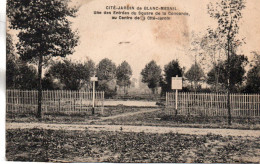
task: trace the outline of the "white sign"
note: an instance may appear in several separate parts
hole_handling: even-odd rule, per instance
[[[98,81],[98,77],[92,77],[91,76],[90,81]]]
[[[171,89],[176,90],[181,90],[182,88],[182,77],[172,77]]]

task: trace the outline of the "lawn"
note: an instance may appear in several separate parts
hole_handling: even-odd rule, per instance
[[[155,108],[144,108],[128,107],[121,105],[111,107],[105,107],[103,115],[99,113],[91,114],[91,111],[79,113],[73,113],[69,114],[63,113],[44,113],[41,122],[50,123],[83,124],[94,124],[127,125],[142,125],[157,126],[180,127],[207,128],[216,128],[247,129],[260,130],[260,121],[259,117],[251,118],[244,117],[239,118],[237,117],[232,118],[232,124],[231,126],[227,124],[227,117],[219,117],[215,116],[213,117],[196,115],[198,116],[184,116],[178,115],[176,116],[167,114],[167,112],[162,109],[156,111],[148,112],[150,110]],[[39,122],[39,120],[35,118],[35,114],[29,113],[13,114],[7,113],[6,121],[9,122]],[[140,111],[148,111],[147,113],[140,113],[123,117],[123,116],[117,118],[109,119],[109,116],[113,116],[130,113],[138,112]],[[108,119],[100,119],[101,117],[106,118]]]
[[[136,115],[126,117],[122,117],[114,119],[107,120],[99,123],[101,124],[105,124],[126,125],[141,125],[158,126],[179,127],[185,127],[206,128],[222,128],[243,129],[249,129],[260,130],[260,119],[256,117],[257,118],[238,118],[236,117],[232,118],[232,124],[231,126],[227,124],[227,117],[221,117],[213,116],[215,117],[205,116],[185,116],[179,115],[175,116],[173,115],[169,115],[163,110],[158,110],[160,111],[156,111],[147,113],[143,113]]]
[[[6,158],[10,161],[66,162],[151,162],[176,162],[180,163],[185,162],[222,163],[241,162],[239,163],[255,162],[259,162],[260,158],[260,138],[226,137],[210,134],[202,136],[203,135],[183,135],[174,133],[160,134],[145,133],[123,132],[110,132],[104,131],[96,132],[87,130],[82,131],[49,130],[35,129],[15,129],[6,131]]]
[[[54,112],[43,113],[41,122],[54,123],[86,123],[92,120],[96,120],[100,118],[101,117],[106,117],[113,116],[125,113],[133,112],[137,112],[138,111],[143,110],[143,108],[129,107],[118,105],[119,106],[109,107],[104,107],[104,112],[101,116],[100,112],[96,112],[93,116],[90,109],[87,111],[79,113],[79,112],[74,113]],[[36,122],[40,121],[36,118],[36,112],[13,113],[9,112],[6,115],[6,121],[9,122]]]

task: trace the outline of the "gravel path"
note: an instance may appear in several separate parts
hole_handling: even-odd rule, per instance
[[[170,132],[182,134],[202,135],[206,135],[210,133],[212,134],[226,136],[232,136],[253,137],[260,137],[260,130],[248,130],[226,129],[208,129],[194,128],[172,127],[166,127],[144,126],[138,126],[116,125],[86,125],[64,124],[58,124],[36,123],[6,123],[6,129],[16,129],[21,128],[19,129],[34,128],[39,128],[57,130],[83,130],[102,131],[100,130],[107,131],[113,131],[134,132],[156,133],[168,133]]]

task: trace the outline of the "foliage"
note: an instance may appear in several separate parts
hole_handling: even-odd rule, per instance
[[[19,89],[26,90],[37,89],[37,72],[35,68],[35,67],[28,65],[25,63],[19,63],[19,65],[16,64],[18,63],[7,61],[6,82],[6,87],[9,89]],[[18,62],[20,61],[15,61]]]
[[[78,38],[75,32],[70,29],[71,24],[67,18],[68,16],[75,17],[76,9],[68,7],[68,0],[61,1],[57,0],[43,0],[39,1],[27,0],[8,0],[7,5],[8,7],[7,14],[10,19],[10,28],[12,28],[20,31],[18,35],[19,39],[17,46],[18,52],[22,60],[29,61],[35,60],[36,57],[43,56],[47,57],[50,56],[60,56],[64,57],[68,54],[73,54],[73,49],[77,44],[77,40]]]
[[[41,119],[41,112],[42,86],[41,82],[42,78],[42,68],[43,64],[47,64],[50,58],[54,56],[58,56],[65,57],[65,56],[73,53],[73,49],[78,43],[78,37],[76,33],[71,30],[71,23],[68,19],[68,17],[74,17],[77,10],[68,6],[68,0],[62,0],[64,1],[56,0],[8,0],[7,3],[8,8],[7,11],[7,15],[9,18],[10,24],[10,28],[14,29],[19,31],[18,37],[19,41],[16,46],[21,59],[21,60],[36,63],[38,64],[38,110],[37,117]]]
[[[205,77],[204,73],[199,64],[195,63],[197,64],[193,64],[189,70],[185,73],[185,76],[187,79],[191,84],[192,86],[192,82],[193,83],[195,91],[197,91],[197,87],[199,82],[203,81],[204,75]]]
[[[260,52],[256,51],[251,52],[254,54],[254,57],[252,61],[251,62],[251,66],[259,66],[260,64]]]
[[[110,59],[106,58],[104,59],[102,59],[99,63],[97,67],[97,76],[99,80],[104,80],[109,81],[115,79],[116,73],[116,66]]]
[[[42,89],[45,90],[57,90],[62,89],[62,84],[61,86],[60,82],[55,81],[55,77],[48,72],[46,73],[45,74],[45,75],[42,80]]]
[[[36,69],[32,66],[28,65],[24,62],[22,61],[15,55],[13,43],[11,35],[8,33],[7,32],[6,49],[6,56],[7,54],[6,63],[6,87],[9,89],[36,89],[37,87],[37,82],[36,84],[37,78],[37,73]]]
[[[147,64],[146,64],[145,68],[141,71],[142,78],[142,82],[147,83],[148,87],[152,90],[154,94],[157,87],[158,87],[160,82],[162,78],[161,72],[163,71],[161,70],[160,65],[159,67],[153,59],[152,61]]]
[[[49,162],[97,162],[120,163],[160,163],[164,162],[175,163],[230,163],[237,162],[242,163],[257,162],[255,157],[260,153],[256,153],[259,148],[259,137],[255,138],[248,138],[228,136],[224,137],[220,135],[209,134],[205,135],[186,135],[175,133],[166,133],[162,134],[150,133],[121,132],[95,131],[90,131],[50,130],[38,129],[17,129],[7,130],[6,139],[6,158],[10,161],[26,161]],[[237,154],[243,154],[246,158],[237,158]]]
[[[250,69],[247,75],[247,81],[246,90],[245,90],[246,92],[255,93],[260,93],[260,66],[254,66],[254,67]]]
[[[26,90],[36,89],[37,87],[37,72],[34,66],[30,66],[24,63],[18,67],[18,70],[16,78],[16,83],[15,88],[18,89],[28,89]]]
[[[124,87],[124,93],[126,93],[125,88],[126,87],[130,85],[131,83],[130,79],[132,75],[132,70],[130,65],[125,61],[121,63],[117,68],[116,73],[117,81],[117,85],[121,86],[119,87]]]
[[[104,91],[104,96],[106,99],[111,98],[116,95],[116,88],[112,88],[106,81],[99,81],[97,85],[97,91]]]
[[[75,62],[70,61],[72,60],[65,59],[65,60],[58,62],[54,63],[49,69],[48,73],[46,75],[46,79],[48,79],[48,76],[53,81],[56,79],[60,82],[63,87],[61,89],[78,90],[82,88],[90,85],[90,77],[94,75],[94,71],[95,67],[94,62],[90,60],[89,61],[82,64],[83,63]]]
[[[172,60],[172,61],[168,63],[168,64],[164,66],[164,77],[165,75],[164,81],[161,82],[162,90],[162,92],[166,92],[171,91],[171,83],[172,77],[176,77],[178,74],[178,77],[182,77],[183,72],[182,68],[181,68],[178,60]]]
[[[13,40],[11,35],[7,32],[6,35],[6,59],[11,61],[16,59],[14,51]]]
[[[231,85],[237,83],[236,81],[232,82],[232,80],[236,80],[236,78],[231,79],[233,78],[229,75],[233,74],[229,71],[234,68],[235,64],[241,65],[240,63],[236,62],[234,63],[235,58],[232,56],[236,56],[236,52],[237,48],[243,43],[238,39],[237,39],[239,32],[239,28],[238,23],[239,21],[242,17],[242,9],[245,8],[245,4],[244,0],[221,0],[221,2],[217,2],[214,4],[209,2],[208,9],[209,16],[217,20],[218,24],[218,28],[214,31],[209,29],[209,34],[210,38],[216,38],[218,46],[224,47],[224,49],[226,53],[226,63],[224,68],[225,68],[227,73],[226,75],[226,79],[231,82],[230,83]],[[216,47],[217,45],[213,45],[213,47]]]
[[[219,70],[214,68],[218,68],[216,66],[225,60],[227,60],[229,64],[229,58],[232,54],[236,54],[236,49],[244,43],[244,39],[238,39],[239,26],[238,25],[239,20],[242,18],[242,10],[245,6],[244,0],[222,0],[214,4],[211,2],[208,6],[208,12],[211,17],[217,20],[218,26],[216,29],[210,27],[207,29],[207,33],[202,39],[200,43],[201,48],[206,52],[199,54],[201,58],[200,62],[202,63],[204,67],[212,68],[216,71],[210,73],[214,73],[215,81],[212,85],[214,85],[215,92],[219,92],[219,85],[220,87],[218,76],[219,78]],[[229,76],[230,73],[228,73],[226,78],[230,81]],[[225,69],[230,70],[229,66]]]
[[[18,66],[16,62],[16,58],[14,53],[14,49],[12,37],[8,32],[6,35],[6,87],[9,88],[14,88],[15,84],[15,78],[17,74],[18,68]]]
[[[202,52],[198,54],[198,56],[200,59],[200,64],[207,68],[203,68],[205,69],[209,68],[213,66],[226,59],[225,50],[225,43],[221,36],[220,34],[219,36],[219,31],[215,30],[211,29],[213,28],[208,28],[207,31],[207,33],[202,37],[200,42],[199,43],[201,50],[203,50]]]
[[[246,85],[245,92],[256,93],[260,93],[260,54],[257,52],[253,52],[254,54],[254,58],[252,62],[251,60],[251,67],[247,74],[247,80]]]
[[[236,43],[242,43],[237,40],[234,39],[236,38],[239,31],[238,21],[242,18],[242,11],[245,7],[245,1],[243,0],[221,0],[221,2],[217,2],[214,4],[209,2],[208,9],[209,16],[217,20],[218,25],[217,30],[218,31],[221,38],[227,41],[229,40],[234,43],[232,43],[234,47],[239,45]],[[226,50],[230,51],[230,48]]]
[[[230,77],[231,81],[230,82],[231,91],[233,92],[237,92],[239,87],[242,83],[244,78],[245,72],[246,72],[244,67],[247,63],[247,59],[245,56],[241,55],[233,55],[230,60],[230,70],[231,68],[230,74],[234,76],[232,76]],[[208,77],[207,82],[209,84],[214,84],[215,82],[216,77],[215,76],[215,69],[219,71],[218,80],[219,78],[219,82],[226,90],[228,86],[228,81],[227,77],[228,73],[227,66],[228,68],[228,62],[226,61],[224,62],[222,62],[217,65],[208,73]]]
[[[115,63],[111,62],[113,61],[107,58],[105,58],[101,60],[97,66],[97,73],[98,81],[97,90],[103,91],[105,92],[105,96],[106,98],[110,98],[116,95],[116,84],[115,80],[116,76],[116,67]]]
[[[245,7],[245,0],[221,0],[221,2],[216,2],[215,4],[211,3],[209,3],[208,8],[208,12],[210,16],[211,17],[216,20],[217,20],[218,26],[216,30],[217,34],[223,44],[224,42],[224,48],[226,53],[227,61],[227,67],[225,68],[227,71],[227,77],[226,75],[227,83],[227,91],[228,96],[227,100],[228,116],[228,122],[230,126],[231,124],[231,114],[230,97],[230,93],[234,89],[232,83],[234,84],[235,83],[231,77],[231,62],[230,60],[231,56],[236,54],[237,48],[243,43],[238,39],[239,29],[239,24],[238,26],[239,21],[242,17],[242,11]]]
[[[7,57],[6,66],[6,86],[8,89],[13,88],[15,88],[16,78],[18,70],[18,67],[14,61],[15,60],[8,60],[8,59]]]

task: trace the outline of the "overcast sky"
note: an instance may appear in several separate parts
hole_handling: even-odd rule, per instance
[[[72,2],[79,7],[78,17],[74,20],[74,28],[78,28],[80,35],[80,45],[76,47],[76,51],[72,57],[79,60],[88,57],[97,63],[102,59],[106,57],[114,61],[117,65],[126,60],[132,67],[134,76],[138,77],[141,71],[149,61],[154,60],[162,67],[173,59],[178,59],[182,65],[188,69],[194,60],[192,56],[187,53],[190,43],[191,31],[205,33],[208,26],[214,26],[215,22],[207,13],[207,5],[210,0],[165,0],[161,1],[147,0],[78,0]],[[105,7],[110,5],[123,6],[128,5],[136,7],[139,6],[175,6],[179,11],[188,12],[191,16],[175,16],[169,21],[146,21],[116,20],[111,20],[111,16],[107,15],[94,15],[93,11],[104,11]],[[248,56],[252,50],[260,50],[260,12],[259,8],[260,4],[260,0],[248,0],[245,10],[243,12],[243,20],[241,20],[241,28],[240,34],[245,37],[247,44],[242,47],[243,52]],[[118,44],[121,42],[126,42],[128,43]]]
[[[73,0],[72,5],[79,7],[78,16],[73,21],[73,28],[78,29],[80,38],[80,45],[75,48],[75,52],[70,58],[83,61],[87,58],[91,59],[97,64],[102,58],[108,58],[114,61],[117,65],[126,60],[131,66],[133,70],[133,76],[138,78],[142,69],[149,61],[154,60],[162,67],[173,59],[179,59],[181,66],[185,66],[187,71],[194,61],[193,56],[188,51],[190,46],[191,32],[200,33],[205,33],[207,28],[210,26],[212,27],[216,25],[215,21],[207,13],[207,5],[211,0],[165,0],[161,1],[157,0]],[[107,5],[125,6],[127,5],[136,7],[139,6],[175,6],[179,11],[188,12],[191,16],[174,16],[168,21],[154,21],[112,20],[110,15],[94,15],[93,11],[104,11]],[[250,56],[250,51],[260,51],[260,0],[248,0],[245,8],[243,12],[243,18],[241,21],[240,32],[241,36],[245,37],[247,44],[241,48],[245,55]]]

